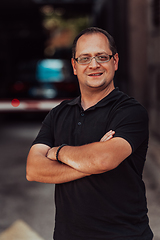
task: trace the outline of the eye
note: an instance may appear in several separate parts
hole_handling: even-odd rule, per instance
[[[90,61],[90,57],[83,57],[79,58],[79,60],[80,63],[85,63],[89,61]]]
[[[109,60],[109,56],[107,55],[101,55],[97,57],[99,61],[100,61],[104,62]]]

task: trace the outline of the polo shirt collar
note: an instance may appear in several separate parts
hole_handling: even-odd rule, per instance
[[[78,105],[76,104],[81,105],[81,96],[78,96],[78,97],[74,99],[69,102],[68,101],[68,105]]]
[[[109,102],[114,101],[116,96],[117,96],[117,92],[119,91],[119,88],[117,87],[105,97],[96,104],[88,109],[87,110],[91,109],[95,109],[97,107],[101,107],[106,106]],[[78,97],[74,99],[69,102],[68,101],[68,105],[79,105],[81,108],[81,96],[78,96]]]

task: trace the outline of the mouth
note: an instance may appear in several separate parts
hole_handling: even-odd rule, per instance
[[[104,73],[90,73],[92,74],[88,74],[88,76],[92,77],[99,76],[100,76]]]

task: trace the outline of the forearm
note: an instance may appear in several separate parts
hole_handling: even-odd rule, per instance
[[[56,161],[52,161],[42,154],[38,153],[33,153],[32,149],[28,156],[27,163],[27,174],[26,176],[28,181],[34,181],[46,183],[53,183],[55,184],[67,182],[82,178],[89,175],[90,174],[83,173],[76,170],[71,167],[64,164],[61,164]]]
[[[85,145],[73,147],[74,146],[65,146],[59,151],[58,158],[60,161],[73,168],[81,172],[88,174],[97,174],[112,170],[112,169],[116,168],[119,164],[131,154],[132,150],[132,149],[129,143],[124,139],[117,137],[115,138],[114,138],[109,141],[104,141],[92,143]],[[48,157],[55,160],[56,158],[56,154],[58,147],[50,149],[52,150],[48,152]]]
[[[59,160],[66,164],[67,165],[77,170],[87,174],[96,174],[104,172],[107,170],[106,167],[103,166],[103,161],[104,157],[106,160],[107,156],[107,152],[105,152],[105,158],[102,153],[101,148],[103,144],[102,142],[97,142],[77,147],[70,146],[66,146],[61,149],[58,155]]]
[[[109,168],[106,169],[106,163],[105,165],[102,163],[106,162],[106,158],[109,154],[107,153],[106,148],[104,145],[105,142],[107,142],[112,139],[115,132],[111,130],[111,131],[107,132],[101,139],[100,142],[97,142],[81,146],[75,147],[71,146],[67,146],[63,147],[58,153],[58,147],[51,148],[47,155],[51,160],[56,160],[57,156],[57,152],[58,154],[58,159],[67,165],[81,172],[88,174],[93,174],[102,173],[106,171],[111,169]]]

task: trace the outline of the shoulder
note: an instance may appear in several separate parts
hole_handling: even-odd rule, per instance
[[[117,112],[121,113],[121,115],[126,114],[131,116],[138,117],[142,117],[148,119],[148,113],[144,106],[135,99],[136,98],[131,97],[124,93],[118,90],[117,92],[117,96],[116,100],[112,109],[112,113],[117,113]]]

